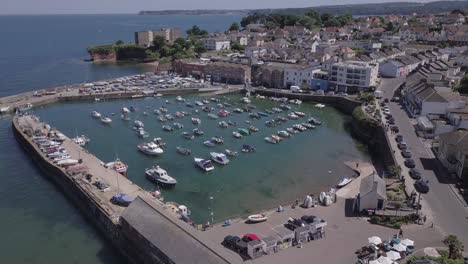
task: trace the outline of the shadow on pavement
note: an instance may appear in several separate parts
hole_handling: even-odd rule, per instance
[[[443,167],[439,160],[438,160],[434,158],[421,158],[420,160],[424,170],[432,170],[434,173],[439,183],[446,184],[454,184],[458,182],[459,181],[455,178],[450,178],[449,175],[448,171]]]
[[[355,198],[347,198],[345,201],[345,208],[344,206],[345,212],[345,217],[355,217],[359,216],[355,211]]]

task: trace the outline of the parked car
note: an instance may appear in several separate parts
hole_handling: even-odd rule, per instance
[[[289,218],[287,224],[286,222],[285,227],[293,231],[297,228],[300,227],[305,226],[307,223],[301,219],[297,219]]]
[[[393,125],[392,127],[391,125],[391,130],[395,133],[399,133],[399,129],[398,126]]]
[[[421,178],[421,172],[420,174],[419,170],[412,168],[414,169],[410,169],[409,173],[410,177],[416,180],[422,179]]]
[[[386,97],[384,100],[385,103],[388,103],[389,101],[388,97],[387,99]]]
[[[404,150],[407,149],[407,143],[403,141],[402,141],[398,143],[398,147],[400,150]]]
[[[394,97],[390,100],[393,102],[397,102],[400,101],[400,98],[398,97]]]
[[[233,250],[237,250],[237,244],[241,239],[237,236],[236,236],[229,235],[225,237],[222,243],[222,245]]]
[[[390,118],[388,121],[388,122],[390,125],[394,125],[395,123],[395,119],[394,118]]]
[[[385,117],[387,120],[392,119],[393,119],[393,117],[388,111],[388,115],[387,113]],[[385,115],[385,112],[384,113]]]
[[[405,149],[406,150],[402,150],[401,153],[401,154],[403,157],[408,159],[412,157],[412,154],[409,150]]]
[[[428,193],[429,191],[429,189],[428,182],[424,180],[418,180],[414,185],[415,188],[418,192],[423,193]]]
[[[404,163],[406,167],[411,168],[415,168],[415,163],[413,159],[406,159]]]
[[[404,139],[405,138],[401,135],[397,135],[395,138],[396,142],[402,142]]]

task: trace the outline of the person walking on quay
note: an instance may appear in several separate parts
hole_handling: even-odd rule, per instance
[[[399,233],[399,237],[403,237],[403,232],[401,228],[400,227]]]

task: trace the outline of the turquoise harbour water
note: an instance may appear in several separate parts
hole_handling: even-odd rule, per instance
[[[92,140],[88,149],[105,163],[118,157],[129,165],[128,178],[149,191],[155,190],[157,186],[145,179],[144,169],[158,164],[179,181],[175,188],[162,191],[165,199],[187,205],[192,212],[192,217],[197,223],[209,221],[210,196],[214,197],[214,208],[215,220],[220,221],[229,217],[247,214],[288,202],[298,198],[302,199],[306,194],[324,191],[335,185],[339,179],[352,173],[344,164],[344,161],[363,159],[363,154],[357,149],[353,140],[343,128],[345,117],[333,108],[319,110],[308,104],[293,106],[293,110],[305,112],[309,116],[316,116],[325,123],[313,130],[306,131],[275,145],[264,142],[265,137],[291,126],[295,123],[307,121],[306,117],[274,127],[266,127],[264,121],[273,119],[277,114],[257,120],[250,119],[247,113],[232,113],[229,117],[210,120],[200,107],[190,108],[183,103],[176,103],[173,96],[160,99],[146,99],[64,104],[56,105],[36,112],[41,118],[68,135],[87,134]],[[191,131],[196,126],[192,124],[190,116],[165,122],[160,122],[152,111],[162,106],[166,107],[173,116],[176,111],[187,111],[200,110],[199,118],[203,121],[198,127],[206,133],[189,141],[181,136],[182,132]],[[226,148],[239,151],[239,157],[232,158],[228,166],[216,165],[214,172],[206,173],[197,168],[193,161],[193,157],[209,158],[209,151],[223,152]],[[147,156],[137,151],[136,145],[144,141],[148,141],[155,137],[161,137],[167,144],[164,154],[158,157]],[[251,125],[255,126],[261,130],[241,139],[234,138],[231,133],[239,127],[247,128]],[[144,122],[146,130],[151,136],[144,140],[138,137],[132,128],[134,119]],[[89,116],[93,109],[105,115],[115,114],[112,124],[108,126]],[[278,107],[280,103],[274,103],[268,100],[252,99],[259,111]],[[130,114],[131,121],[122,121],[119,112],[122,107],[133,105],[139,110]],[[211,148],[204,146],[203,142],[214,136],[221,136],[226,140],[224,144]],[[183,124],[184,128],[170,132],[163,131],[162,125],[172,125],[175,121]],[[238,95],[219,98],[224,102],[242,106]],[[176,152],[177,145],[192,149],[192,156],[183,156]],[[242,144],[249,144],[256,147],[256,153],[240,153]],[[236,121],[237,127],[219,128],[218,121]],[[203,99],[198,97],[185,97],[190,102]],[[215,114],[220,110],[215,103],[211,103]],[[164,100],[169,100],[172,104],[167,104]],[[251,124],[246,124],[245,120],[250,120]],[[226,109],[232,112],[233,106]]]

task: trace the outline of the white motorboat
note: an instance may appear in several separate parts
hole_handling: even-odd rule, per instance
[[[147,143],[143,143],[138,145],[137,148],[142,152],[149,155],[160,155],[164,153],[163,149],[153,142],[149,142]]]
[[[126,114],[121,114],[121,119],[125,121],[129,121],[130,119],[130,117]]]
[[[214,167],[211,161],[199,158],[194,158],[194,160],[198,167],[207,172],[214,170]]]
[[[137,131],[138,136],[142,138],[146,138],[149,137],[149,133],[143,129],[142,128]]]
[[[317,103],[319,104],[315,104],[315,107],[320,109],[325,107],[325,105],[323,104]]]
[[[168,186],[174,186],[177,182],[175,179],[168,175],[166,171],[158,166],[155,166],[150,169],[146,169],[145,172],[147,179],[158,184],[160,184]]]
[[[223,121],[219,122],[218,125],[222,128],[227,128],[229,126],[227,122]]]
[[[288,131],[280,130],[282,131],[278,131],[278,135],[282,137],[289,137],[292,135],[287,132]]]
[[[100,113],[96,111],[92,111],[91,114],[92,117],[95,118],[100,118],[101,116],[101,114]]]
[[[248,97],[243,97],[242,99],[241,97],[241,102],[248,104],[252,102],[251,101]]]
[[[104,124],[110,124],[112,121],[112,119],[108,117],[103,117],[102,119],[101,117],[101,122]]]
[[[229,163],[229,160],[225,154],[221,153],[214,152],[210,152],[211,159],[215,162],[220,164],[225,165]]]
[[[121,111],[123,114],[127,114],[131,111],[126,107],[123,107]]]
[[[300,118],[295,114],[293,113],[289,113],[288,116],[289,118],[294,120]]]
[[[235,131],[233,132],[232,133],[235,138],[242,138],[243,136],[239,133]]]
[[[278,142],[278,141],[270,137],[265,137],[265,139],[264,137],[265,141],[273,144],[277,144]]]
[[[175,100],[178,102],[185,102],[186,100],[180,96],[177,96]]]
[[[304,117],[305,115],[305,113],[303,112],[297,111],[293,112],[298,116],[300,117]]]
[[[226,148],[225,153],[229,156],[234,157],[238,156],[238,152],[227,149]]]
[[[262,214],[256,214],[248,216],[248,220],[251,222],[256,223],[265,221],[269,218],[266,215]]]
[[[349,178],[345,177],[344,179],[343,177],[337,185],[338,188],[341,188],[347,185],[351,182],[352,182],[353,178]]]
[[[134,123],[135,127],[139,128],[143,128],[144,127],[144,123],[138,120],[135,120]]]
[[[104,167],[112,169],[123,175],[125,175],[128,169],[128,166],[118,159],[115,159],[117,160],[108,163],[104,165]]]

